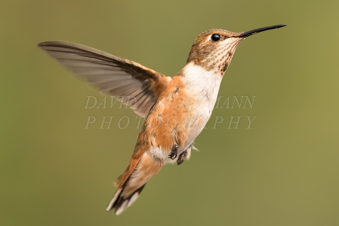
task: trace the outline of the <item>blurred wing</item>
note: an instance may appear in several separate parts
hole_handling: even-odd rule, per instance
[[[77,44],[65,42],[51,41],[40,43],[38,46],[47,52],[47,54],[56,59],[62,65],[69,69],[79,78],[86,81],[90,86],[99,89],[104,95],[114,96],[119,100],[129,106],[139,115],[145,117],[149,113],[150,109],[155,103],[160,93],[164,90],[167,85],[169,78],[153,70],[131,61],[117,57],[113,55],[92,48]]]

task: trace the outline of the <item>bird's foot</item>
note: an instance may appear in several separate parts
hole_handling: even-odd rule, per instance
[[[174,144],[171,151],[170,155],[168,157],[172,159],[173,161],[177,156],[178,145],[176,144]]]
[[[183,163],[187,155],[187,150],[186,150],[180,154],[177,160],[177,165],[179,165]]]

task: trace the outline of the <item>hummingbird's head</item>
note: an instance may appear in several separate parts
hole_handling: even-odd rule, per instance
[[[247,37],[260,32],[268,30],[285,26],[286,25],[274,25],[276,26],[271,26],[252,30],[247,32],[231,32],[226,30],[218,29],[214,29],[208,30],[199,35],[194,42],[191,49],[187,62],[187,64],[191,62],[204,68],[208,71],[214,71],[215,73],[219,73],[223,76],[226,70],[229,65],[237,47],[239,43]]]

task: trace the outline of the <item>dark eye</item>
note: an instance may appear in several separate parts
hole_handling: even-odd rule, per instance
[[[214,42],[215,40],[215,42],[220,40],[220,35],[216,33],[212,35],[211,38]]]

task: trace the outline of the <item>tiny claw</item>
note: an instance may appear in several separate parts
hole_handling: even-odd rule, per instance
[[[167,156],[173,160],[177,157],[177,154],[173,153],[172,153],[169,155]]]
[[[173,161],[177,156],[177,152],[178,146],[176,143],[172,148],[170,155],[168,157],[172,159]]]
[[[180,154],[177,161],[177,165],[179,165],[183,163],[187,155],[187,150],[186,150]]]

